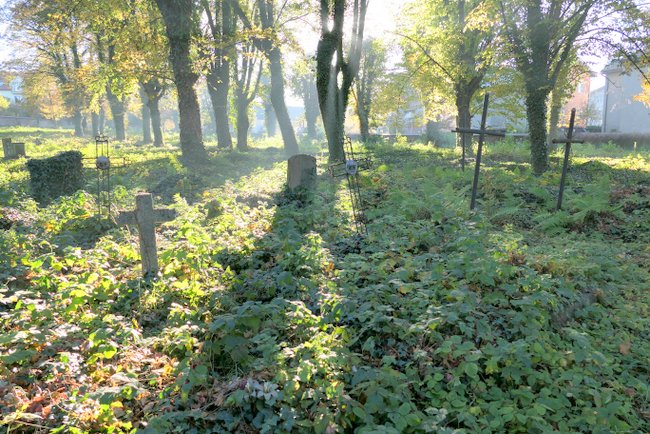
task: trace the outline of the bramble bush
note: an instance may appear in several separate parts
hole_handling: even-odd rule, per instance
[[[269,147],[248,152],[215,153],[206,165],[188,173],[170,149],[119,147],[117,154],[129,157],[131,165],[116,175],[118,206],[131,209],[134,192],[160,183],[161,176],[176,180],[162,184],[157,203],[175,208],[179,217],[159,228],[160,274],[156,280],[141,281],[136,234],[95,219],[92,180],[83,191],[40,208],[26,195],[24,169],[12,162],[0,163],[0,188],[14,187],[13,194],[0,196],[0,205],[12,223],[0,232],[0,420],[14,432],[38,432],[43,426],[56,432],[322,432],[393,433],[416,432],[645,432],[650,430],[648,271],[650,167],[648,155],[619,156],[591,161],[577,152],[572,161],[564,211],[553,213],[559,170],[534,178],[526,162],[508,160],[502,148],[491,160],[488,146],[477,213],[468,212],[471,171],[460,172],[455,151],[409,144],[372,145],[376,165],[360,177],[367,208],[369,236],[361,243],[355,242],[345,182],[321,174],[314,192],[289,196],[283,189],[286,168],[282,151]],[[193,176],[191,192],[180,180]],[[54,144],[44,143],[43,154],[55,148]]]

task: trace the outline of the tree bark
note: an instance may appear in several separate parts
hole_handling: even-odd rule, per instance
[[[463,86],[459,85],[456,91],[455,102],[457,114],[456,115],[456,122],[457,128],[471,128],[471,99],[473,95],[469,95],[469,91]],[[464,155],[469,156],[473,155],[472,148],[472,135],[468,134],[457,134],[457,144],[463,149]]]
[[[140,85],[139,92],[142,104],[142,119],[143,139],[143,143],[152,143],[151,130],[151,115],[150,110],[148,106],[149,103],[147,95],[143,85]]]
[[[202,162],[208,158],[203,142],[201,124],[200,107],[194,86],[199,76],[193,69],[192,61],[190,57],[192,38],[196,31],[194,4],[193,0],[155,0],[161,12],[165,25],[170,48],[170,61],[174,75],[178,98],[180,137],[182,154],[185,164],[189,165]]]
[[[360,103],[357,107],[357,115],[359,120],[360,126],[360,131],[361,139],[364,143],[368,142],[370,136],[369,133],[369,113]]]
[[[528,88],[525,100],[529,130],[531,153],[531,161],[533,172],[537,175],[541,175],[548,168],[548,152],[546,140],[546,119],[547,107],[546,100],[549,92],[536,88],[532,89]]]
[[[244,151],[248,150],[248,145],[247,140],[248,136],[248,132],[250,125],[248,114],[248,107],[249,105],[246,96],[242,94],[238,94],[236,102],[237,108],[237,150]]]
[[[75,110],[74,113],[74,120],[75,136],[78,137],[83,137],[84,135],[84,131],[82,121],[83,117],[81,111],[79,110]]]
[[[98,113],[93,112],[92,114],[91,112],[91,122],[93,137],[95,137],[99,135],[99,117]]]
[[[208,87],[208,91],[212,105],[215,124],[215,130],[217,137],[217,144],[219,148],[226,149],[232,149],[232,139],[229,126],[228,93],[230,82],[229,75],[226,70],[225,74],[217,68],[207,73],[206,79]]]
[[[344,23],[346,4],[345,0],[334,0],[333,5],[329,1],[321,0],[320,5],[321,37],[318,44],[316,56],[317,64],[317,86],[320,108],[328,143],[330,161],[342,161],[345,157],[343,145],[345,116],[350,90],[359,70],[366,12],[369,0],[358,0],[353,3],[352,28],[350,46],[346,60],[343,51],[343,41]]]
[[[271,99],[283,139],[285,151],[289,157],[299,153],[299,149],[285,100],[285,88],[281,55],[279,48],[273,46],[267,54],[271,76]]]
[[[153,145],[156,147],[162,147],[164,144],[161,121],[161,117],[159,107],[159,103],[160,99],[153,99],[149,99],[148,107],[150,112],[151,117],[151,121],[153,136]]]
[[[556,91],[552,91],[551,94],[551,100],[549,117],[548,138],[547,136],[548,148],[550,154],[555,148],[555,144],[553,144],[552,140],[557,137],[559,122],[560,114],[562,107],[561,99]]]
[[[115,134],[116,139],[121,141],[126,140],[125,119],[125,105],[123,100],[115,95],[110,88],[110,86],[107,86],[106,94],[109,105],[113,119]]]

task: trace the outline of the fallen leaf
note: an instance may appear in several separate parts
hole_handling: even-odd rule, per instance
[[[619,345],[619,352],[624,355],[628,355],[630,352],[631,346],[631,342],[627,341],[628,342],[624,342]]]

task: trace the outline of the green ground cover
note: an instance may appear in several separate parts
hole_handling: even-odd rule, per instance
[[[650,432],[650,155],[606,147],[578,146],[572,161],[563,212],[553,213],[559,179],[559,154],[552,155],[552,169],[539,179],[531,175],[525,144],[502,143],[487,146],[477,213],[468,212],[471,168],[461,173],[454,150],[402,144],[371,145],[375,167],[360,176],[370,232],[362,243],[355,242],[346,185],[319,170],[317,189],[309,193],[289,194],[283,189],[287,166],[281,150],[269,141],[246,153],[215,151],[204,166],[189,171],[179,164],[177,149],[115,145],[115,155],[127,158],[128,167],[114,171],[114,196],[120,209],[131,209],[136,191],[154,192],[156,204],[176,208],[179,217],[159,228],[160,277],[153,281],[141,281],[136,232],[95,218],[94,172],[89,168],[87,189],[40,208],[29,196],[25,160],[0,162],[0,423],[10,432],[316,432],[397,433],[406,432]],[[95,145],[71,138],[68,133],[1,131],[28,142],[28,156],[42,157],[73,148],[93,157]]]

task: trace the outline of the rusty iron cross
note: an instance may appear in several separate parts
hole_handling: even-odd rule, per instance
[[[139,237],[142,266],[142,272],[144,277],[154,277],[158,272],[158,264],[155,225],[158,222],[163,222],[173,220],[177,213],[171,209],[154,209],[152,195],[149,193],[136,194],[136,210],[121,212],[117,218],[118,225],[137,225]]]
[[[561,210],[566,178],[567,175],[571,144],[576,143],[584,143],[584,140],[577,140],[573,139],[573,135],[575,120],[576,110],[574,107],[571,112],[569,128],[568,130],[566,139],[552,139],[553,143],[565,143],[565,149],[562,172],[559,191],[558,200],[556,208],[557,211]]]
[[[453,132],[462,134],[463,140],[465,135],[465,134],[478,135],[479,137],[473,182],[472,189],[472,193],[470,206],[470,210],[475,209],[479,177],[482,154],[482,149],[485,136],[505,137],[505,133],[487,130],[486,127],[487,116],[489,101],[489,93],[485,93],[480,129],[466,128],[457,128],[451,131]],[[463,154],[463,169],[464,167],[464,152]]]

